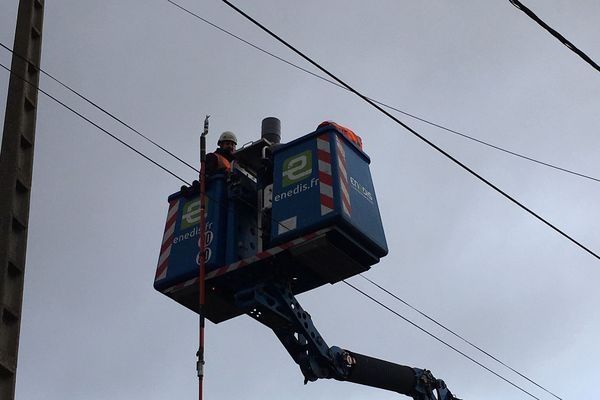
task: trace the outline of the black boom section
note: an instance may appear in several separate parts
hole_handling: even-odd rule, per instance
[[[339,379],[355,383],[393,391],[410,396],[413,394],[416,384],[416,377],[415,370],[411,367],[395,364],[390,362],[353,352],[349,352],[354,361],[349,374],[345,379]]]

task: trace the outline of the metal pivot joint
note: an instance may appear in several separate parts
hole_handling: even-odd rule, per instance
[[[452,400],[460,400],[451,393],[443,380],[435,378],[431,372],[432,371],[415,368],[417,382],[416,383],[415,389],[412,395],[413,399],[418,400],[434,400],[438,399],[441,400],[445,399]],[[435,392],[436,396],[433,396]]]
[[[295,298],[289,287],[281,283],[268,282],[236,293],[236,301],[239,306],[251,309],[248,315],[272,329],[290,355],[299,366],[305,378],[305,382],[314,381],[320,378],[332,378],[330,369],[331,359],[329,348],[313,324],[310,314],[303,309]]]
[[[393,391],[409,396],[416,400],[458,400],[447,388],[443,380],[434,378],[430,371],[396,364],[357,353],[334,346],[329,348],[312,321],[310,314],[303,309],[296,299],[287,283],[271,281],[238,292],[234,297],[238,306],[250,310],[247,314],[273,330],[290,355],[299,366],[305,378],[305,383],[321,378],[336,379]]]

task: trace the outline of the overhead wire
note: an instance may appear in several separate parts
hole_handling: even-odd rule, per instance
[[[533,20],[557,39],[568,48],[576,54],[596,70],[600,73],[600,66],[594,61],[585,53],[578,48],[561,34],[557,31],[551,27],[540,18],[531,10],[519,1],[517,0],[509,0],[510,3],[518,9],[524,12],[527,16]]]
[[[539,400],[541,399],[498,373],[454,346],[420,326],[414,322],[383,303],[347,281],[342,281],[348,286],[395,315],[434,339],[445,345],[482,368],[514,387],[533,398]]]
[[[54,101],[92,125],[110,137],[126,147],[135,153],[161,169],[189,186],[190,183],[173,172],[126,142],[91,120],[54,96],[42,89],[37,85],[31,82],[13,71],[8,67],[1,63],[0,66],[10,73],[10,74],[15,76],[31,86]]]
[[[53,76],[40,67],[36,67],[41,73],[49,78],[97,109],[106,115],[107,115],[155,146],[161,150],[195,171],[199,173],[199,170],[182,159],[158,143],[142,133],[115,115],[80,93],[68,85]],[[12,49],[0,42],[0,47],[2,47],[20,59],[30,64],[31,64],[31,61],[25,57],[17,53]]]
[[[491,143],[431,121],[375,99],[371,97],[367,97],[373,102],[382,106],[429,125],[483,145],[516,157],[570,174],[583,178],[595,181],[600,182],[599,178],[588,175],[528,156],[516,152]],[[169,3],[197,19],[230,36],[255,49],[271,57],[292,67],[339,88],[349,91],[347,88],[336,82],[313,72],[307,69],[281,57],[221,27],[207,19],[190,10],[171,0],[165,0]]]
[[[39,87],[26,79],[15,73],[9,68],[0,63],[0,66],[18,78],[22,80],[50,98],[68,110],[74,113],[89,123],[139,155],[179,180],[190,187],[192,184],[174,173],[170,170],[141,152],[92,121]],[[103,108],[97,105],[72,89],[69,89],[73,92],[108,115],[120,122],[150,142],[171,155],[185,165],[199,173],[199,170],[189,164],[154,141],[148,138],[140,132],[126,123],[121,121],[111,113],[107,111]],[[205,196],[210,200],[218,203],[220,201],[207,195]],[[30,61],[15,53],[14,54],[28,63]],[[66,88],[69,87],[54,78],[52,78]],[[41,71],[41,68],[36,67],[36,69]],[[5,47],[1,42],[0,46]],[[47,76],[51,77],[48,73]]]
[[[67,109],[126,147],[150,162],[189,186],[191,184],[188,182],[135,148],[108,131],[82,114],[28,80],[14,72],[11,69],[0,63],[0,66],[6,70],[11,74],[22,80],[33,87],[37,90]],[[384,307],[427,334],[432,337],[438,340],[447,346],[490,372],[524,392],[539,400],[538,398],[514,383],[456,348],[448,343],[440,339],[428,331],[385,305],[381,304]],[[348,282],[344,281],[344,283],[358,291],[358,292],[379,303],[370,296],[358,289]],[[244,200],[243,202],[257,211],[256,206]],[[212,201],[218,203],[222,203],[222,201],[206,196]],[[280,221],[273,220],[279,225],[284,226]]]
[[[600,179],[595,177],[515,152],[448,127],[431,121],[370,97],[366,97],[372,101],[382,106],[429,125],[478,143],[513,156],[517,157],[554,169],[586,179],[598,182],[600,182]],[[199,170],[167,149],[122,120],[82,94],[41,68],[38,68],[40,72],[52,80],[102,112],[115,120],[158,148],[168,154],[196,172],[199,172]],[[252,43],[215,24],[208,20],[176,3],[171,0],[166,1],[200,20],[229,35],[258,50],[280,61],[337,87],[348,91],[347,88],[335,82],[287,60]],[[30,61],[15,52],[6,45],[0,42],[0,46],[24,60],[28,62]]]
[[[365,276],[361,273],[359,276],[400,302],[435,324],[487,356],[536,386],[559,400],[563,400],[563,399],[551,391],[502,361],[498,358],[475,344],[436,320],[398,296],[378,283]]]
[[[475,171],[443,149],[425,137],[374,102],[329,71],[299,50],[242,10],[227,0],[220,0],[224,3],[275,39],[333,79],[345,87],[354,94],[421,140],[472,175],[484,183],[507,199],[574,244],[600,261],[600,256],[565,232],[529,208],[512,196]]]
[[[129,149],[169,174],[176,178],[183,183],[189,186],[192,186],[192,184],[151,158],[110,132],[88,118],[68,105],[49,93],[27,79],[14,72],[8,67],[1,63],[0,66],[8,72],[31,86],[57,103],[81,118]],[[207,198],[214,202],[221,203],[221,201],[206,195]],[[177,157],[178,160],[187,165],[189,165]],[[107,115],[113,115],[107,112]]]
[[[582,173],[547,162],[513,151],[445,126],[405,111],[399,108],[369,97],[370,100],[382,106],[429,125],[502,152],[520,158],[566,173],[594,181],[600,182],[600,179],[586,174]],[[196,18],[211,26],[259,51],[312,76],[337,87],[348,91],[348,89],[334,81],[324,77],[272,53],[219,26],[175,2],[171,0],[167,0],[167,2]],[[43,69],[39,68],[40,72],[52,80],[77,96],[135,133],[158,148],[179,161],[194,171],[199,173],[198,169],[176,155],[172,152],[139,131],[82,94]],[[30,62],[24,57],[16,53],[6,45],[0,42],[0,46],[24,60]]]

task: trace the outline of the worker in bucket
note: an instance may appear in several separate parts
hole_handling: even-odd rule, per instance
[[[208,177],[216,173],[223,172],[231,172],[231,163],[235,158],[234,154],[237,143],[237,137],[232,131],[225,131],[220,136],[217,143],[218,147],[214,152],[206,155],[206,173]]]

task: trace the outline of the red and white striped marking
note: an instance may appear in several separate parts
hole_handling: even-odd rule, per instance
[[[155,279],[156,281],[166,278],[168,261],[172,246],[176,222],[177,216],[177,212],[179,208],[179,200],[174,200],[170,202],[162,243],[158,264]]]
[[[329,133],[325,133],[317,137],[317,152],[319,176],[320,202],[321,208],[321,216],[325,215],[333,211],[334,207],[333,190],[333,181],[331,163],[331,148],[329,140]]]
[[[334,210],[333,181],[331,161],[331,145],[329,139],[330,135],[326,133],[321,135],[317,139],[317,154],[319,169],[319,182],[321,210],[321,216],[326,215]],[[335,139],[339,177],[342,207],[342,211],[350,217],[352,211],[349,193],[349,180],[347,170],[345,150],[342,141],[336,133]]]
[[[286,250],[319,237],[327,233],[331,228],[325,228],[312,233],[285,243],[279,246],[273,247],[256,255],[216,269],[206,274],[206,280],[208,280],[245,267],[258,261],[273,256]],[[198,280],[198,276],[189,280],[170,287],[162,291],[164,293],[174,293],[186,287],[197,284]]]
[[[342,208],[343,212],[350,216],[352,211],[350,202],[349,189],[349,180],[347,172],[346,157],[344,147],[341,139],[337,135],[335,136],[337,151],[338,169],[340,181],[340,188],[342,204]]]

